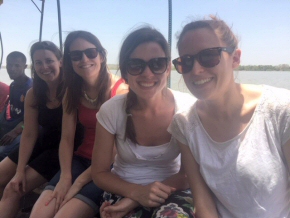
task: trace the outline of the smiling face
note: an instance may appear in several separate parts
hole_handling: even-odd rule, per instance
[[[102,61],[102,57],[100,53],[96,57],[91,59],[89,58],[83,53],[82,55],[82,59],[78,61],[72,61],[72,64],[74,71],[86,81],[89,80],[96,80],[98,77],[100,72]],[[93,44],[81,38],[78,38],[74,40],[70,46],[70,52],[75,51],[83,51],[90,48],[95,48],[97,47]]]
[[[153,98],[155,96],[160,95],[165,88],[166,88],[167,80],[170,70],[169,66],[166,71],[162,74],[153,74],[147,65],[142,74],[134,76],[129,74],[127,74],[128,83],[131,90],[136,94],[138,98],[147,99]],[[146,42],[148,43],[143,43],[138,46],[132,53],[130,57],[131,59],[136,58],[141,59],[147,62],[153,58],[166,57],[165,53],[162,49],[160,45],[154,42]]]
[[[35,71],[39,77],[47,83],[58,81],[60,73],[61,61],[57,59],[57,58],[53,52],[49,50],[36,50],[33,55],[33,64]]]
[[[239,60],[239,55],[237,61],[236,57],[236,50],[232,56],[226,52],[221,52],[221,58],[219,64],[211,68],[202,67],[195,59],[193,67],[189,73],[183,75],[184,80],[188,88],[193,95],[199,99],[203,100],[210,99],[214,98],[214,96],[220,96],[224,94],[234,82],[233,73],[233,69],[238,66]],[[215,33],[214,31],[207,28],[200,28],[195,30],[189,31],[184,35],[179,47],[179,56],[188,55],[194,55],[202,50],[210,48],[219,47],[227,47],[227,45],[222,42]]]

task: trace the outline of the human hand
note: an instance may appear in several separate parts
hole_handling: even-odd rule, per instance
[[[26,178],[25,171],[17,171],[13,178],[11,179],[10,184],[14,190],[14,191],[18,192],[23,193],[26,191]]]
[[[60,209],[63,206],[70,200],[81,190],[84,185],[85,184],[81,184],[77,182],[77,179],[72,185],[65,196],[62,203],[61,202]]]
[[[139,206],[139,203],[129,198],[124,198],[120,200],[120,201],[113,205],[112,206],[110,202],[105,202],[101,205],[100,210],[100,212],[101,218],[121,218],[127,214],[135,208]]]
[[[177,189],[173,188],[175,187],[171,187],[160,182],[154,182],[145,186],[142,186],[134,191],[132,194],[132,198],[140,203],[142,206],[147,207],[157,207],[164,203],[165,201],[171,194],[173,192]]]
[[[3,145],[8,145],[12,143],[12,141],[20,134],[17,134],[17,132],[13,130],[11,130],[11,131],[5,134],[0,140],[0,144]]]
[[[56,214],[60,207],[60,206],[64,200],[65,197],[68,192],[68,191],[72,185],[71,180],[72,179],[60,179],[55,188],[53,192],[49,198],[48,199],[45,205],[49,205],[53,199],[56,199],[55,204],[55,209],[54,213]]]

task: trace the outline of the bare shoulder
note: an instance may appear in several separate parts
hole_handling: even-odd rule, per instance
[[[33,88],[30,88],[27,92],[25,98],[25,102],[26,102],[30,105],[35,103],[36,99],[35,95],[34,94]]]
[[[116,92],[117,95],[124,94],[126,94],[128,91],[128,87],[129,89],[128,85],[123,82],[123,83],[120,84],[117,89]],[[117,75],[111,74],[111,90],[115,85],[115,84],[122,78]]]

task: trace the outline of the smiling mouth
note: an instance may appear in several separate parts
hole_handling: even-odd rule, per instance
[[[50,71],[48,72],[44,72],[41,74],[46,75],[47,75],[53,72]]]
[[[155,82],[139,82],[139,85],[143,87],[153,87],[155,84]]]
[[[214,78],[209,78],[207,79],[200,80],[198,81],[194,81],[193,84],[196,85],[201,85],[209,82]]]
[[[86,69],[91,67],[92,66],[94,65],[90,64],[88,65],[83,65],[79,67],[82,69]]]

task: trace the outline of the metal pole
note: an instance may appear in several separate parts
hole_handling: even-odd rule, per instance
[[[61,20],[61,15],[60,6],[60,2],[61,1],[57,0],[58,15],[58,20],[59,34],[59,38],[60,50],[63,51],[62,44],[62,35]]]
[[[4,52],[2,38],[1,33],[0,31],[0,36],[1,50],[1,56],[0,65],[0,69],[1,71],[3,57],[3,52]]]
[[[172,0],[168,0],[169,17],[167,18],[169,18],[168,23],[168,37],[169,51],[171,57],[171,47],[172,31]],[[170,89],[171,85],[171,73],[170,76],[169,76],[167,81],[167,85]]]
[[[41,17],[40,26],[39,41],[41,41],[42,35],[42,30],[43,20],[44,8],[45,0],[41,0],[42,2]]]

